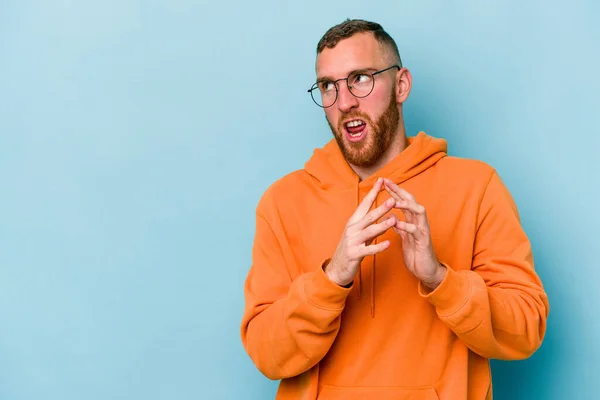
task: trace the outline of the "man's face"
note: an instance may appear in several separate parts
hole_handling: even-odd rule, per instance
[[[337,99],[334,105],[325,109],[326,118],[343,155],[350,164],[361,167],[370,167],[379,160],[391,144],[397,133],[399,118],[399,111],[395,93],[395,69],[390,70],[374,76],[374,89],[367,97],[357,98],[349,91],[345,81],[338,82],[339,89]],[[333,80],[347,77],[349,73],[357,70],[368,69],[374,72],[391,66],[378,42],[371,34],[361,33],[341,41],[332,49],[325,49],[317,56],[317,79],[327,78]]]

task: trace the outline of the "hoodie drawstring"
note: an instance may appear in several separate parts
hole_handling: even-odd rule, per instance
[[[373,264],[371,284],[370,297],[370,307],[371,317],[374,318],[375,301],[374,297],[375,285],[375,273],[376,259],[376,255],[373,255]],[[363,265],[359,266],[357,287],[358,293],[358,299],[361,300],[362,290],[362,266]],[[360,177],[357,180],[357,187],[356,191],[357,195],[356,200],[356,208],[360,203]],[[371,244],[375,244],[378,242],[378,238],[375,238]],[[378,207],[377,198],[376,196],[375,205],[374,209]]]
[[[362,267],[363,266],[359,265],[358,278],[358,282],[357,287],[358,285],[358,299],[361,299],[362,285]],[[359,208],[358,207],[360,203],[360,191],[359,187],[360,181],[360,179],[357,175],[356,200],[356,204],[355,208]]]
[[[371,311],[371,317],[374,318],[375,298],[374,300],[375,282],[375,277],[376,255],[373,255],[373,266],[372,270],[371,289],[370,307]],[[373,239],[373,244],[379,243],[378,242],[378,238]],[[375,208],[379,207],[378,206],[377,202],[377,198],[376,196],[375,203]]]

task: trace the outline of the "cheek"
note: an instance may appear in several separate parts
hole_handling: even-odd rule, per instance
[[[379,114],[384,111],[387,107],[389,105],[392,93],[383,90],[373,91],[373,92],[370,96],[371,107]]]
[[[372,121],[375,121],[385,112],[389,105],[390,101],[390,93],[372,93],[369,97],[369,101],[363,104],[363,111],[369,115]]]
[[[337,125],[339,120],[339,116],[337,112],[333,109],[329,109],[325,111],[325,113],[326,117],[330,124],[337,128]]]

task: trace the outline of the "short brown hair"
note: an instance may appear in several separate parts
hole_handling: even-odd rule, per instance
[[[401,68],[402,64],[398,48],[394,40],[383,28],[380,24],[373,22],[357,19],[348,19],[343,22],[330,28],[323,36],[318,43],[317,48],[317,54],[321,53],[326,48],[333,48],[342,40],[350,37],[358,33],[372,33],[381,46],[387,48],[391,53],[392,59],[396,61]]]

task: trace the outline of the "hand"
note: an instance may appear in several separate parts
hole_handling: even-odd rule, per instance
[[[385,179],[384,182],[386,190],[396,202],[395,207],[402,210],[406,220],[406,223],[398,219],[393,229],[401,236],[402,240],[404,262],[408,270],[428,288],[431,290],[435,289],[444,279],[446,272],[446,268],[438,261],[433,248],[428,220],[425,207],[417,203],[413,195],[401,188],[389,179]]]
[[[346,286],[352,282],[359,270],[361,262],[365,256],[377,254],[387,249],[390,244],[388,240],[375,244],[371,244],[373,240],[394,226],[398,220],[396,216],[392,214],[380,223],[375,223],[393,208],[396,202],[392,199],[388,199],[384,204],[369,212],[378,194],[383,189],[383,181],[380,177],[348,221],[341,239],[331,260],[325,267],[325,272],[331,280],[341,286]]]

